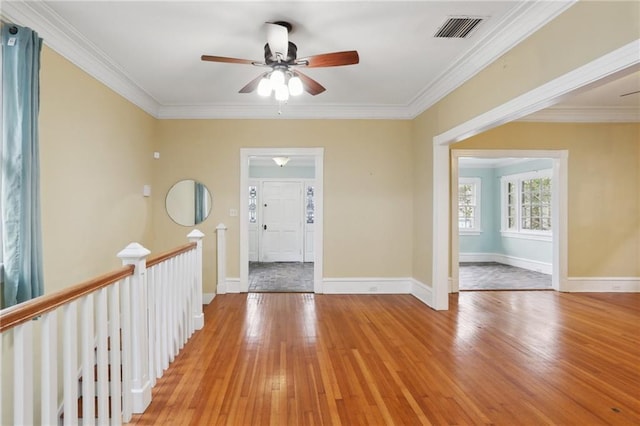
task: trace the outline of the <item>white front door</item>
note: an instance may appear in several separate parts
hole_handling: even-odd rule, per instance
[[[303,262],[302,240],[303,242],[302,223],[302,182],[263,182],[262,187],[261,205],[262,213],[261,218],[262,248],[260,252],[260,261],[265,262],[292,261]]]

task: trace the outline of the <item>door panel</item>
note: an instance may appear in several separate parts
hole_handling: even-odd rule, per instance
[[[303,261],[302,246],[302,182],[263,182],[261,202],[262,214],[262,249],[259,254],[262,262],[290,261]]]

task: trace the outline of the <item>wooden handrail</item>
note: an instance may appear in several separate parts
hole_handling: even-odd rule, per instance
[[[150,267],[162,262],[163,261],[196,248],[197,244],[196,242],[190,242],[170,250],[151,257],[147,259],[146,264],[147,267]]]
[[[29,320],[70,302],[83,296],[89,294],[120,280],[134,274],[135,265],[128,265],[119,269],[74,286],[70,287],[49,295],[44,295],[5,309],[0,312],[0,332],[3,332]]]

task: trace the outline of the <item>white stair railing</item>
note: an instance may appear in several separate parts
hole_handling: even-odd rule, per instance
[[[151,389],[194,331],[203,327],[202,292],[202,233],[194,229],[188,236],[191,242],[168,252],[146,259],[150,251],[133,242],[118,254],[125,266],[112,272],[54,294],[42,296],[0,311],[0,332],[2,340],[2,386],[0,390],[0,424],[79,424],[116,424],[130,421],[133,413],[142,413],[151,401]]]

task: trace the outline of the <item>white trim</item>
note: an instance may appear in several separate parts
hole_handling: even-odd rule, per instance
[[[498,126],[521,118],[552,105],[559,99],[585,86],[605,78],[612,78],[618,73],[623,72],[628,68],[640,64],[640,39],[637,39],[584,65],[521,95],[444,132],[434,137],[434,146],[446,146]]]
[[[325,278],[323,284],[324,294],[411,294],[412,278],[369,278],[359,277],[357,278]]]
[[[157,117],[160,105],[152,96],[143,89],[127,74],[125,70],[59,15],[44,2],[22,1],[5,1],[2,5],[2,14],[15,23],[35,29],[43,39],[45,44],[87,73],[120,95],[152,116]]]
[[[469,80],[508,51],[544,26],[574,4],[577,0],[565,0],[563,1],[530,1],[524,2],[511,13],[505,16],[493,32],[488,34],[459,59],[455,61],[431,84],[426,87],[411,101],[409,108],[412,113],[411,118],[414,118],[439,101],[458,87]],[[510,34],[506,38],[505,34]]]
[[[543,262],[535,260],[522,258],[498,253],[459,253],[459,262],[493,262],[516,267],[532,271],[543,273],[548,275],[552,275],[552,264],[547,262]]]
[[[412,278],[411,281],[411,295],[412,295],[427,305],[433,308],[433,298],[432,287],[429,286],[417,280]]]
[[[428,306],[433,307],[433,296],[431,287],[413,278],[379,278],[357,277],[355,278],[324,278],[324,286],[325,294],[410,294]]]
[[[516,238],[532,240],[548,241],[552,241],[552,231],[523,229],[522,224],[523,209],[522,200],[523,191],[522,188],[522,182],[526,180],[545,178],[550,178],[551,182],[552,192],[554,183],[553,178],[553,168],[548,169],[534,170],[518,173],[508,174],[500,176],[500,221],[501,227],[500,232],[502,238]],[[515,226],[512,228],[508,228],[508,185],[511,183],[515,185],[515,198],[514,202],[515,212]],[[551,212],[554,208],[553,203],[551,205]]]
[[[573,123],[580,122],[599,123],[622,122],[640,122],[640,109],[635,107],[552,107],[534,113],[518,120],[525,122],[566,122]]]
[[[278,107],[276,103],[272,105],[163,105],[159,106],[156,118],[162,119],[277,119],[383,119],[410,120],[415,116],[404,106],[364,105],[283,105],[282,114],[278,114]]]
[[[450,251],[449,246],[450,226],[448,210],[451,204],[449,189],[450,177],[450,166],[449,145],[505,123],[515,120],[552,105],[561,97],[604,78],[611,78],[640,63],[640,38],[629,43],[590,62],[473,118],[438,135],[433,138],[433,196],[432,285],[435,309],[448,309],[449,265]],[[560,261],[554,262],[553,287],[558,290],[566,282],[568,257],[567,250],[567,218],[565,213],[560,219],[560,224],[552,223],[552,228],[559,230],[556,234],[553,257]],[[566,212],[567,207],[568,184],[566,180],[558,183],[559,189],[559,199],[553,199],[552,203]],[[554,163],[554,174],[558,174],[563,167]],[[452,231],[452,239],[458,236]]]
[[[518,232],[511,230],[500,230],[501,238],[511,238],[518,239],[539,241],[552,242],[553,236],[551,232],[544,233],[542,232],[528,232],[524,231]]]
[[[225,281],[225,285],[226,293],[240,293],[242,292],[240,284],[240,278],[231,277],[227,277]]]
[[[216,293],[203,293],[203,297],[202,298],[204,306],[209,304],[213,301],[216,296]]]
[[[636,293],[640,292],[640,277],[569,277],[567,280],[564,291],[571,292],[621,292]]]
[[[560,287],[565,281],[567,266],[567,258],[566,254],[567,246],[568,211],[567,207],[568,189],[568,151],[564,150],[461,150],[451,149],[451,177],[452,187],[450,204],[457,203],[458,159],[462,157],[497,158],[501,157],[518,158],[549,158],[553,161],[552,177],[554,184],[552,188],[552,204],[558,208],[552,208],[552,229],[558,230],[552,239],[552,264],[550,272],[552,276],[552,288],[556,290],[564,290]],[[447,225],[447,229],[451,225],[451,259],[459,259],[459,241],[457,217],[452,212],[450,221]],[[457,292],[459,288],[459,266],[457,262],[451,262],[451,278],[450,291]],[[448,146],[439,147],[434,144],[434,150],[445,148],[448,154]],[[436,241],[434,241],[434,254],[437,249]],[[446,178],[448,188],[449,174]],[[448,258],[446,264],[442,266],[448,266]],[[440,261],[446,261],[441,257]],[[546,266],[544,270],[549,270]],[[440,279],[445,280],[442,276]]]
[[[482,230],[482,206],[481,208],[482,200],[482,178],[478,177],[459,177],[457,186],[458,190],[454,199],[457,200],[457,205],[456,212],[459,220],[459,210],[460,206],[459,199],[459,188],[460,184],[469,184],[473,185],[473,189],[475,201],[474,204],[475,209],[474,214],[474,228],[468,228],[460,229],[460,235],[479,235]]]
[[[249,223],[248,218],[248,198],[243,188],[248,188],[250,179],[249,174],[249,161],[250,157],[298,156],[314,158],[315,170],[315,191],[314,195],[315,201],[314,246],[314,293],[323,293],[323,186],[324,148],[240,148],[240,201],[240,276],[238,282],[238,292],[248,292],[249,287],[248,272],[248,264],[249,260],[248,251],[249,247],[248,234]],[[232,292],[229,288],[229,278],[227,278],[227,292]]]

